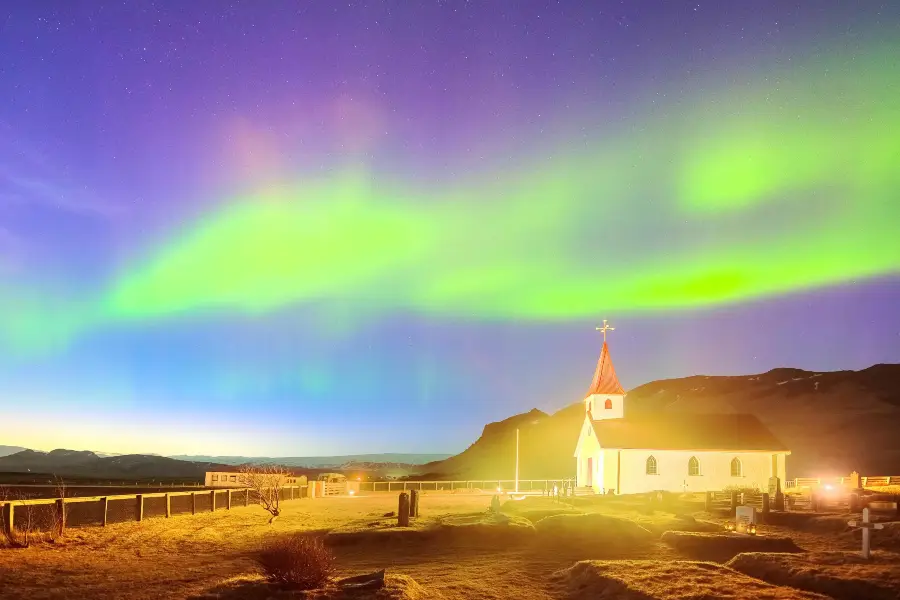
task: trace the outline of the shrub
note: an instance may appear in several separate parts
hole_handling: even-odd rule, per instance
[[[726,492],[733,492],[742,493],[750,495],[757,495],[761,493],[761,492],[758,486],[736,485],[728,485],[721,491]]]
[[[326,584],[334,571],[334,557],[321,538],[315,538],[299,534],[288,537],[281,538],[273,542],[259,553],[256,560],[264,575],[270,582],[300,590],[316,589]]]

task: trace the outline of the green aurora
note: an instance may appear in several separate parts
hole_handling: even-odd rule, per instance
[[[26,296],[1,296],[0,338],[21,349],[62,344],[82,331],[112,323],[164,318],[174,314],[213,310],[259,314],[305,303],[353,300],[357,313],[372,315],[401,310],[448,318],[542,320],[588,319],[601,315],[705,307],[860,281],[900,272],[900,111],[894,90],[900,89],[900,72],[890,64],[895,48],[873,46],[868,52],[796,68],[785,66],[730,86],[698,81],[683,83],[701,89],[721,89],[690,104],[646,104],[642,120],[632,119],[616,130],[605,129],[588,143],[565,141],[532,159],[458,180],[414,186],[353,170],[331,180],[306,181],[231,202],[121,271],[94,301],[49,307]]]

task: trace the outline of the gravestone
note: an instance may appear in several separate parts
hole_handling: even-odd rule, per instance
[[[776,477],[771,477],[769,480],[768,492],[771,504],[771,510],[782,511],[784,510],[784,495],[781,486],[780,478]]]
[[[862,519],[859,523],[856,520],[848,521],[848,526],[855,527],[862,529],[862,547],[861,556],[865,559],[870,559],[870,531],[873,529],[883,529],[883,525],[880,523],[872,523],[869,519],[869,509],[865,508],[862,512]]]
[[[419,517],[419,491],[414,489],[410,493],[410,517]]]
[[[750,525],[756,525],[757,521],[757,515],[756,508],[752,506],[737,506],[735,514],[735,525],[737,531],[746,532]]]
[[[404,527],[409,525],[410,511],[410,501],[409,494],[403,491],[399,496],[399,503],[397,516],[398,518],[398,526]]]
[[[491,501],[490,512],[495,513],[500,513],[500,502],[499,495],[494,495]]]

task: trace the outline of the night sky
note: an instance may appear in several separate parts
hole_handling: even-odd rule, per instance
[[[0,443],[123,452],[318,456],[365,452],[457,452],[477,437],[485,423],[536,407],[550,412],[582,399],[602,342],[594,328],[606,317],[616,328],[609,339],[613,362],[626,389],[664,376],[758,373],[781,365],[816,370],[856,369],[900,358],[900,2],[730,2],[491,2],[179,1],[75,2],[3,2],[0,18]]]

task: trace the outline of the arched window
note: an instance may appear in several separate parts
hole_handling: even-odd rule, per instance
[[[646,461],[646,474],[651,475],[658,475],[657,466],[657,461],[653,456],[649,456]]]
[[[690,457],[688,465],[688,476],[700,476],[700,467],[699,460],[695,457]]]
[[[730,468],[732,477],[742,477],[742,464],[740,460],[736,457],[732,459]]]
[[[611,399],[606,399],[605,404],[605,409],[609,410],[612,409],[612,403]]]

